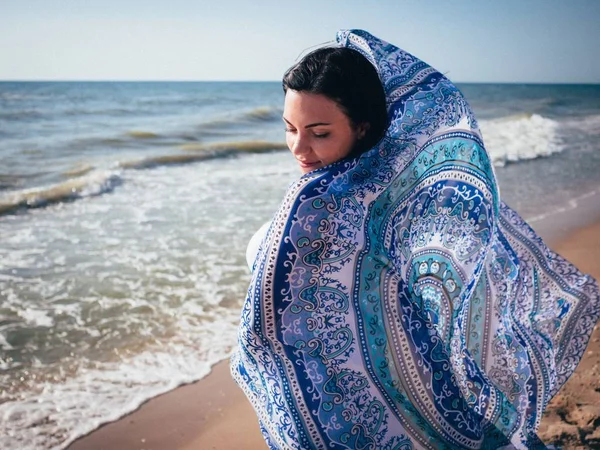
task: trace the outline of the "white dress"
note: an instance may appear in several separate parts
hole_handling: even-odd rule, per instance
[[[270,225],[272,221],[268,221],[259,228],[257,232],[253,235],[248,244],[246,252],[246,258],[249,269],[252,271],[253,267],[258,251],[263,240],[266,235]]]

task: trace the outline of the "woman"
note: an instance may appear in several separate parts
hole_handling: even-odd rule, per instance
[[[253,266],[253,278],[242,313],[238,349],[232,358],[232,373],[255,408],[269,448],[407,448],[546,448],[535,434],[545,406],[577,366],[600,312],[597,284],[547,248],[521,218],[500,201],[495,176],[472,113],[457,88],[435,70],[413,56],[360,30],[338,32],[338,45],[346,50],[320,50],[308,56],[284,76],[286,140],[304,175],[290,187],[261,244]],[[390,122],[381,112],[385,101]]]

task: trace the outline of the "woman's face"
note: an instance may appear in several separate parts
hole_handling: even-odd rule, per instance
[[[286,142],[292,154],[296,159],[303,173],[307,173],[335,162],[344,158],[350,154],[357,140],[365,134],[365,126],[354,127],[346,115],[334,101],[323,95],[291,90],[288,89],[285,96],[283,119],[286,125]]]

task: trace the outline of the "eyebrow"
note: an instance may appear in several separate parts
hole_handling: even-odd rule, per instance
[[[331,125],[330,123],[321,122],[317,122],[315,123],[309,124],[305,126],[305,130],[306,129],[318,126]],[[293,126],[285,117],[282,117],[285,122],[290,125]]]

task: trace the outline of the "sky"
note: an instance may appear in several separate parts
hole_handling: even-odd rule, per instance
[[[359,28],[412,53],[458,82],[600,83],[600,0],[332,0],[253,0],[0,0],[0,80],[266,80],[280,80],[283,73],[308,48],[334,40],[337,29]]]

